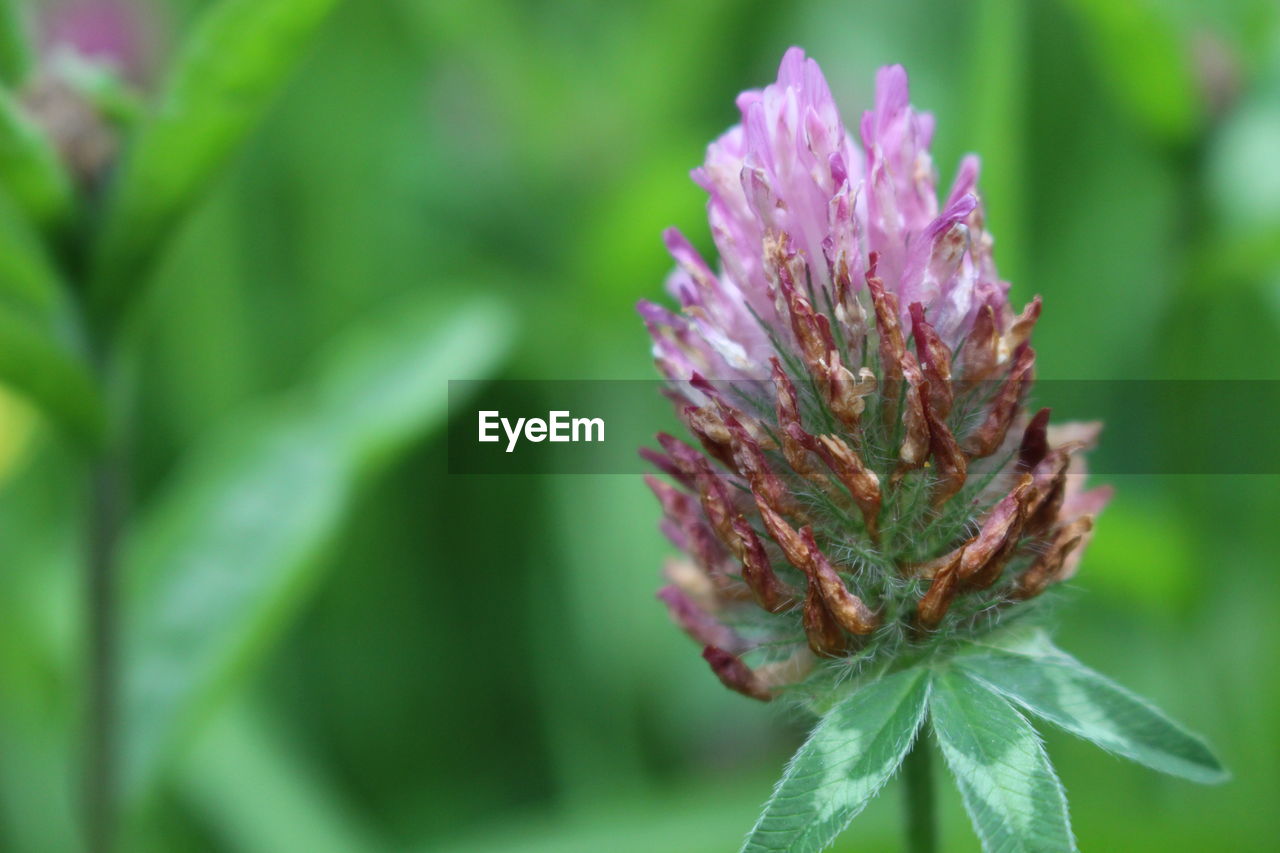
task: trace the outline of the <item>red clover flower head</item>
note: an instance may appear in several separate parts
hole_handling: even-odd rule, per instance
[[[1042,308],[1038,297],[1016,312],[996,268],[977,185],[979,160],[966,156],[941,201],[930,151],[934,119],[911,108],[904,69],[890,65],[877,73],[875,107],[863,115],[857,139],[846,129],[818,64],[795,47],[785,54],[776,83],[738,96],[742,121],[711,144],[693,179],[709,193],[708,218],[720,264],[714,270],[676,229],[664,240],[677,265],[667,284],[681,312],[643,301],[638,308],[652,336],[655,360],[694,444],[664,434],[644,455],[669,477],[648,479],[663,508],[662,530],[687,557],[670,562],[661,597],[675,622],[704,648],[704,657],[727,687],[764,701],[786,692],[814,704],[828,685],[869,665],[925,654],[943,644],[981,634],[1032,609],[1041,592],[1071,577],[1109,490],[1083,491],[1083,451],[1097,438],[1098,424],[1049,425],[1049,411],[1025,408],[1036,359],[1029,340]]]

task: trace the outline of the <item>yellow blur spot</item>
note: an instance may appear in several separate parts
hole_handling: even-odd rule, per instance
[[[5,386],[0,383],[0,482],[7,480],[29,443],[37,417],[35,410],[22,398],[14,394]]]

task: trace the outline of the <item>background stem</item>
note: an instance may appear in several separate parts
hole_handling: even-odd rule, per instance
[[[121,738],[118,721],[119,662],[118,655],[119,617],[119,544],[129,511],[130,497],[128,466],[132,435],[130,361],[110,340],[108,333],[100,331],[90,337],[98,344],[94,350],[95,370],[107,404],[106,440],[89,474],[86,532],[85,577],[87,694],[84,793],[86,848],[90,853],[109,853],[116,848],[118,805],[117,755]]]
[[[932,755],[926,732],[921,732],[903,763],[905,833],[907,853],[937,853],[937,830],[935,797],[932,775]]]
[[[116,651],[116,557],[122,511],[121,469],[117,458],[110,454],[97,464],[91,475],[88,516],[86,579],[88,690],[86,790],[86,822],[88,849],[93,853],[105,853],[111,849],[115,828],[115,765],[117,658]]]

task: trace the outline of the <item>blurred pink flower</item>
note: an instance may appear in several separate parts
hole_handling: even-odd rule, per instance
[[[57,0],[42,8],[38,24],[39,41],[42,56],[54,56],[61,51],[72,51],[84,59],[112,67],[135,84],[143,84],[149,76],[155,53],[154,9],[151,4],[133,0]]]

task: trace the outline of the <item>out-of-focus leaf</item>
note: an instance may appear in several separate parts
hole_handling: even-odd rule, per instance
[[[962,672],[951,669],[936,674],[929,704],[930,718],[946,762],[957,782],[975,830],[986,851],[1071,851],[1077,849],[1070,827],[1065,794],[1034,729],[1002,696]]]
[[[60,226],[70,218],[73,202],[73,193],[69,178],[43,131],[23,113],[21,106],[8,91],[0,88],[0,185],[21,207],[27,216],[43,228]]]
[[[982,156],[982,196],[991,232],[1000,235],[1000,270],[1010,281],[1019,282],[1025,276],[1026,232],[1026,137],[1029,53],[1027,26],[1028,9],[1025,3],[1002,0],[985,0],[972,5],[974,42],[972,48],[972,68],[967,89],[972,101],[965,140],[967,148]]]
[[[448,384],[440,379],[483,379],[505,354],[510,333],[506,310],[494,302],[482,301],[450,318],[447,324],[438,323],[438,309],[430,302],[390,313],[344,337],[321,358],[315,394],[315,418],[358,469],[364,471],[394,456],[405,444],[419,436],[425,423],[432,423],[443,413],[448,397]]]
[[[956,664],[1033,713],[1109,751],[1162,772],[1205,783],[1220,783],[1229,776],[1204,742],[1178,725],[1149,703],[1058,650],[1035,657],[998,651],[956,657]]]
[[[22,716],[14,709],[0,706],[0,747],[5,758],[0,764],[0,844],[5,850],[68,853],[82,848],[75,832],[75,806],[70,793],[75,787],[70,775],[74,760],[66,748],[68,739],[62,728],[70,723],[64,718],[37,717],[28,713]]]
[[[168,489],[140,519],[124,553],[128,589],[124,638],[123,769],[126,800],[135,800],[147,794],[163,761],[266,647],[315,582],[323,546],[337,529],[361,473],[375,457],[380,459],[443,420],[450,376],[483,376],[504,354],[508,339],[507,316],[487,301],[464,309],[442,324],[433,306],[413,306],[360,329],[335,350],[319,380],[285,403],[238,419],[226,431],[213,433],[180,468]]]
[[[181,790],[192,803],[192,807],[204,815],[225,847],[246,853],[277,853],[281,851],[306,851],[310,853],[352,853],[383,849],[367,828],[362,825],[345,800],[322,778],[320,770],[309,765],[283,742],[287,737],[259,711],[239,701],[220,712],[196,741],[178,782]]]
[[[24,19],[21,0],[0,0],[0,84],[11,87],[18,85],[26,75],[30,62],[29,32]]]
[[[101,440],[103,421],[100,396],[83,361],[43,330],[33,326],[30,321],[11,312],[0,310],[0,379],[36,403],[77,442],[90,446]]]
[[[214,176],[256,124],[290,75],[336,0],[221,0],[198,22],[184,46],[154,114],[140,126],[118,177],[97,249],[94,283],[96,302],[108,312],[120,311],[147,278],[153,261],[177,225],[203,195]]]
[[[923,668],[913,668],[865,686],[827,712],[789,764],[743,848],[744,853],[766,853],[770,851],[821,851],[826,849],[897,770],[912,743],[923,718],[929,691],[929,672]]]
[[[1223,223],[1234,232],[1275,231],[1280,227],[1280,175],[1273,167],[1275,152],[1280,149],[1280,79],[1259,94],[1241,103],[1233,113],[1225,119],[1212,140],[1205,172],[1207,193]],[[1211,243],[1212,248],[1220,250],[1218,243]]]
[[[70,853],[83,849],[83,841],[77,837],[76,804],[77,738],[68,735],[77,720],[76,625],[82,602],[77,590],[76,560],[80,553],[78,532],[83,500],[82,459],[63,444],[39,435],[19,461],[3,476],[0,499],[0,586],[0,851]]]
[[[78,345],[66,295],[40,241],[6,198],[0,197],[0,380],[30,399],[77,441],[91,445],[100,439],[103,423],[100,396]]]
[[[7,196],[0,192],[0,306],[25,314],[39,321],[45,321],[57,314],[64,300],[59,277],[46,250],[30,226]]]
[[[1090,544],[1086,565],[1087,571],[1078,580],[1090,589],[1132,608],[1157,613],[1176,613],[1182,608],[1194,607],[1196,588],[1196,574],[1201,563],[1197,558],[1194,535],[1162,492],[1144,494],[1134,485],[1122,491],[1123,498],[1108,507],[1105,525],[1101,525]]]
[[[653,853],[660,850],[682,853],[725,853],[727,840],[738,838],[757,810],[759,790],[770,782],[775,774],[762,775],[757,769],[744,767],[696,782],[672,780],[644,795],[630,798],[608,798],[573,809],[542,813],[520,809],[505,810],[461,834],[444,839],[434,832],[421,842],[403,848],[416,853],[601,853]],[[875,824],[858,836],[865,849],[890,850],[899,838],[897,821],[889,825]]]
[[[226,682],[280,618],[280,609],[295,601],[319,552],[344,510],[346,469],[304,414],[288,410],[245,419],[232,433],[220,435],[200,449],[195,460],[184,465],[175,484],[156,509],[144,516],[127,552],[126,570],[142,588],[131,594],[125,631],[126,669],[124,678],[125,782],[130,795],[143,784],[188,714],[208,701],[208,694]]]
[[[21,398],[4,388],[0,388],[0,483],[6,482],[27,448],[37,419],[35,411],[28,401]]]
[[[1203,119],[1203,107],[1191,69],[1191,53],[1169,16],[1149,0],[1114,2],[1110,0],[1063,0],[1064,4],[1076,13],[1090,37],[1087,41],[1106,85],[1118,102],[1149,132],[1170,142],[1180,143],[1188,139]]]

